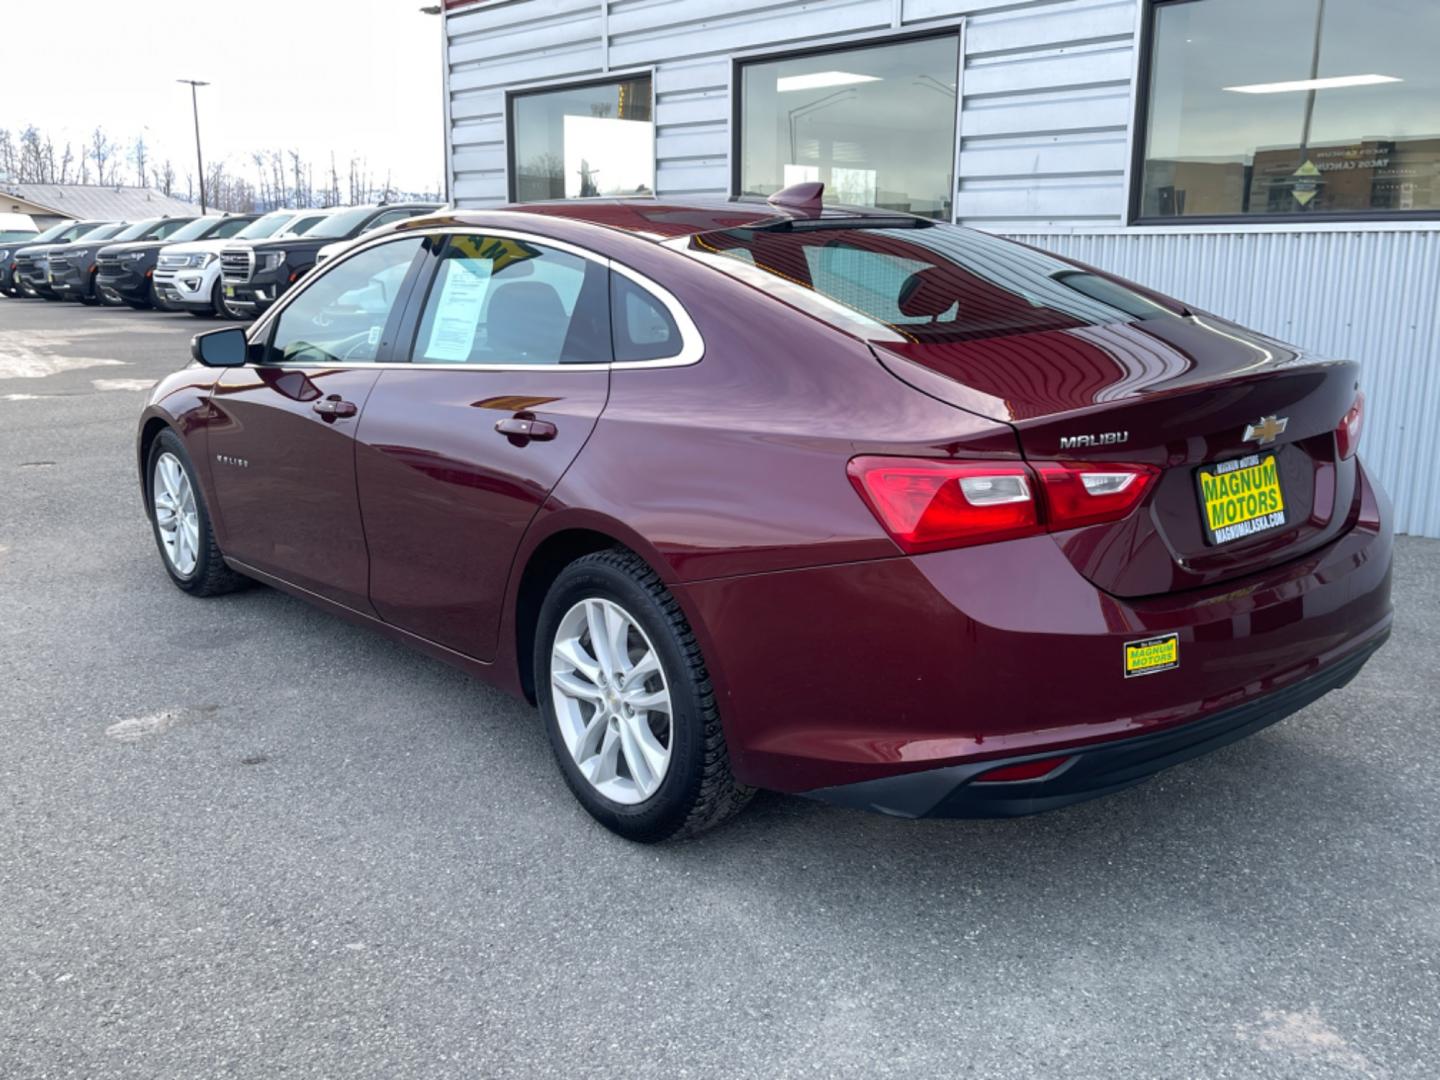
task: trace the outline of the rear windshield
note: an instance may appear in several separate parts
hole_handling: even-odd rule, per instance
[[[673,242],[675,246],[721,270],[748,281],[847,332],[872,339],[921,345],[1174,316],[1170,311],[1122,285],[1035,250],[968,229],[904,220],[888,225],[795,222],[779,227],[714,231]]]
[[[39,238],[34,231],[10,230],[0,230],[0,241],[9,241],[20,240],[33,241]]]

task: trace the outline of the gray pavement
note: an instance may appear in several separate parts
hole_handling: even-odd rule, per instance
[[[1436,699],[1440,692],[1440,542],[1404,539],[1398,544],[1396,636],[1354,683],[1265,733],[1106,800],[1019,822],[904,822],[763,794],[736,823],[689,844],[631,847],[592,824],[566,792],[531,710],[445,667],[266,588],[207,602],[181,595],[162,574],[136,492],[131,440],[144,385],[187,360],[187,337],[206,324],[189,317],[0,299],[0,1077],[257,1077],[1160,1077],[1433,1078],[1440,1074],[1440,858]]]

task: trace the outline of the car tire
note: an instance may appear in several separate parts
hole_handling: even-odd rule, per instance
[[[88,291],[82,291],[77,294],[77,298],[82,305],[89,306],[95,306],[100,305],[101,301],[95,281],[95,275],[91,275],[88,284]]]
[[[556,760],[574,796],[597,821],[623,838],[648,843],[691,836],[722,823],[745,807],[755,790],[735,781],[713,690],[700,648],[680,607],[652,569],[633,552],[614,549],[583,556],[564,569],[549,589],[539,613],[534,658],[537,699]],[[626,655],[618,664],[596,658],[594,641],[587,631],[592,613],[620,628]],[[658,662],[652,673],[626,686],[616,669],[628,666],[634,676],[652,653]],[[589,678],[566,658],[578,656],[596,678]],[[664,698],[669,720],[660,720],[663,709],[646,707]],[[580,697],[557,688],[557,674],[564,688],[584,691]],[[630,765],[631,753],[645,763],[638,770]],[[652,765],[660,750],[664,752],[663,769]],[[647,730],[650,736],[642,748],[637,741]]]
[[[162,564],[176,586],[189,594],[202,597],[224,594],[245,586],[249,580],[227,567],[216,541],[210,516],[190,457],[178,435],[167,428],[154,439],[147,457],[145,480],[145,503]]]

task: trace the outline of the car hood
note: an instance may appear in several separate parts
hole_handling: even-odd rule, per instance
[[[218,253],[225,248],[235,244],[232,240],[201,240],[163,245],[160,250],[161,255],[178,255],[200,253]]]
[[[107,256],[114,257],[129,254],[142,254],[155,253],[168,245],[162,241],[148,241],[144,242],[131,242],[109,245],[102,245],[100,251]]]
[[[287,251],[299,249],[316,250],[328,244],[347,241],[348,237],[337,240],[333,238],[314,238],[304,235],[287,238],[270,238],[254,242],[243,242],[236,246],[253,248],[256,252],[277,251]]]

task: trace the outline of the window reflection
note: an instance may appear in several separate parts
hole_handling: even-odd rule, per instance
[[[1153,13],[1148,109],[1139,214],[1143,218],[1217,216],[1391,213],[1440,209],[1440,68],[1434,63],[1434,43],[1440,40],[1440,4],[1427,0],[1194,0],[1158,4]]]
[[[511,164],[515,201],[653,194],[654,185],[654,135],[651,78],[644,77],[516,95],[511,101],[512,119]]]
[[[768,196],[783,187],[809,180],[825,183],[825,202],[886,208],[948,220],[952,209],[958,37],[949,36],[746,64],[742,70],[740,194]]]

